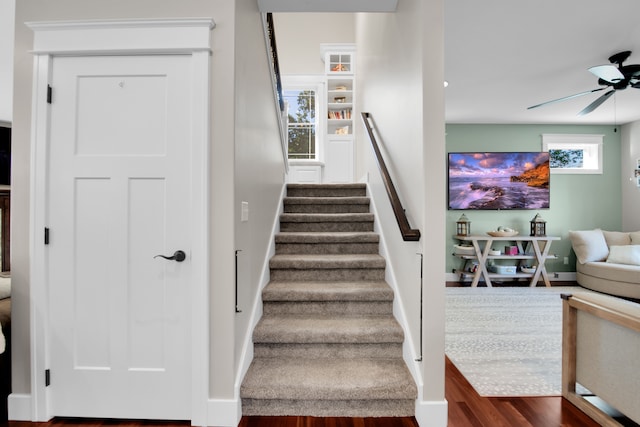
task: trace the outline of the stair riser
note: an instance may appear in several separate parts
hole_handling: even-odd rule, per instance
[[[384,280],[385,274],[385,269],[307,269],[303,270],[293,269],[272,269],[270,275],[271,280],[278,281],[369,281]]]
[[[276,243],[276,254],[372,254],[379,253],[379,247],[378,243]]]
[[[402,343],[384,343],[378,344],[374,343],[364,344],[292,344],[254,343],[254,357],[262,357],[309,358],[327,358],[331,359],[342,358],[356,359],[367,358],[377,358],[384,359],[402,357]]]
[[[284,213],[367,213],[370,211],[369,204],[289,204],[285,203],[284,208]]]
[[[308,314],[312,315],[319,314],[338,316],[348,313],[350,315],[366,314],[375,315],[387,315],[392,312],[393,303],[388,301],[376,302],[339,301],[333,302],[264,302],[264,315],[277,314]]]
[[[260,415],[265,416],[283,416],[287,415],[294,416],[337,417],[402,417],[415,415],[415,400],[410,399],[400,400],[387,399],[383,400],[315,400],[311,401],[303,400],[251,399],[242,399],[242,416]]]
[[[355,222],[280,222],[280,230],[284,232],[372,232],[374,227],[373,221]]]

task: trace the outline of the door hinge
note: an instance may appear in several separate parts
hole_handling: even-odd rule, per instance
[[[49,229],[50,228],[46,227],[44,229],[44,244],[47,245],[49,244]]]
[[[49,84],[47,87],[47,102],[48,104],[52,104],[52,88]]]
[[[51,380],[50,369],[46,369],[45,372],[45,385],[46,387],[50,386],[51,382]]]

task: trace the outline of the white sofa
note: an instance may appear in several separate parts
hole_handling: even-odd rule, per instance
[[[578,284],[586,288],[612,295],[628,298],[640,299],[640,231],[630,232],[607,231],[599,229],[594,230],[570,231],[569,236],[577,258],[576,269],[576,277]]]

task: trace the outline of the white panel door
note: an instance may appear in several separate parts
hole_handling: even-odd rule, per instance
[[[49,170],[48,224],[49,228],[48,262],[50,373],[51,414],[57,416],[127,418],[190,419],[191,413],[191,320],[189,307],[191,266],[189,224],[191,200],[190,181],[190,56],[168,55],[129,57],[57,57],[53,61]],[[171,257],[177,249],[186,252],[186,259],[181,262],[154,257],[159,254]]]

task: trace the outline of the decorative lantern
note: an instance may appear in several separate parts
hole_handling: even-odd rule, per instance
[[[536,214],[536,215],[530,222],[530,236],[546,236],[546,221],[541,218],[540,214]]]
[[[470,225],[471,223],[464,213],[462,215],[456,223],[456,227],[457,235],[460,236],[465,236],[470,235]]]

